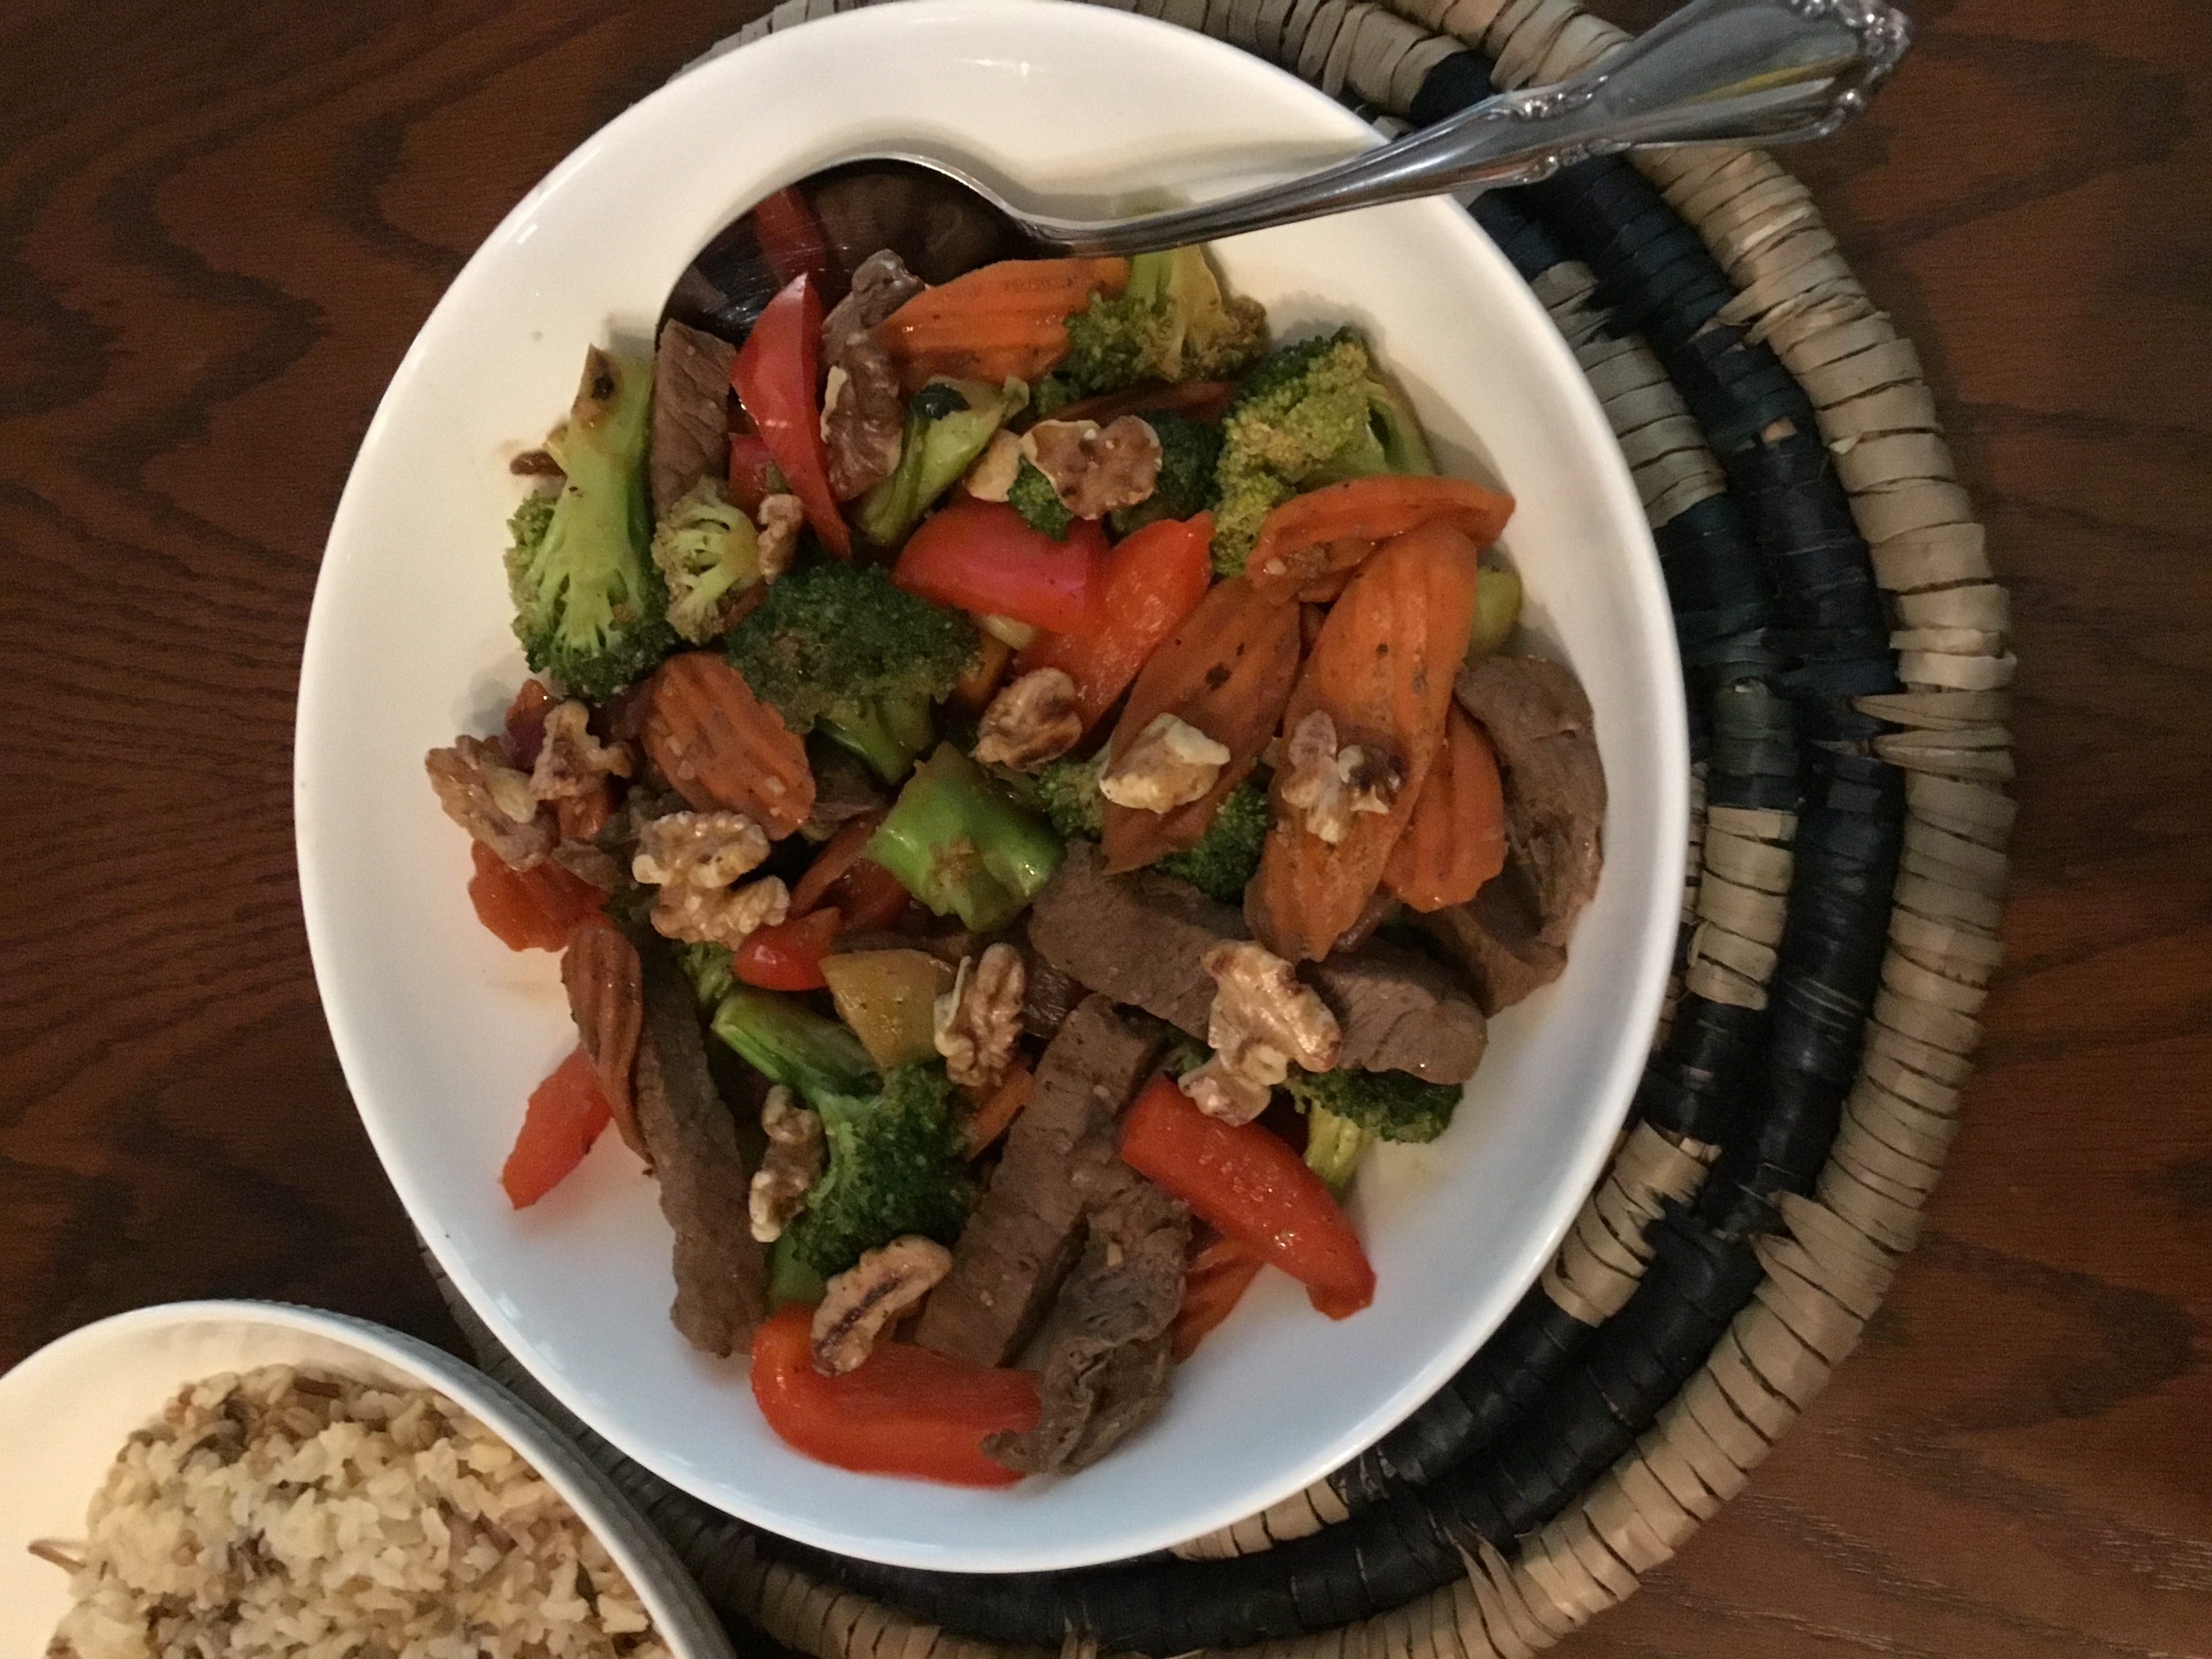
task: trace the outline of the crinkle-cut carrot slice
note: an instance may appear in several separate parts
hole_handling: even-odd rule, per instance
[[[1466,651],[1474,602],[1478,549],[1468,536],[1449,523],[1432,522],[1390,539],[1363,564],[1328,614],[1283,715],[1283,731],[1293,731],[1307,714],[1319,708],[1331,716],[1340,745],[1380,746],[1396,757],[1405,770],[1402,784],[1389,812],[1354,814],[1348,834],[1334,846],[1311,832],[1282,799],[1288,770],[1276,775],[1276,818],[1245,904],[1248,921],[1261,941],[1288,960],[1321,959],[1359,919],[1416,807],[1443,737],[1454,676]],[[1294,617],[1296,606],[1275,607]]]

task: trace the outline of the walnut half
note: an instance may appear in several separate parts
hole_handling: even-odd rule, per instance
[[[1216,1053],[1178,1082],[1183,1092],[1208,1114],[1232,1122],[1247,1122],[1265,1109],[1272,1089],[1284,1081],[1291,1060],[1310,1072],[1333,1069],[1342,1052],[1341,1029],[1335,1017],[1313,990],[1297,980],[1291,963],[1255,943],[1224,941],[1207,948],[1200,962],[1218,987],[1209,1015],[1207,1039]]]
[[[678,811],[653,819],[641,827],[631,871],[637,880],[660,887],[651,915],[652,926],[665,937],[691,942],[714,942],[734,948],[757,928],[782,922],[788,912],[789,891],[781,879],[772,876],[736,889],[728,884],[764,860],[769,849],[766,834],[754,820],[740,811]]]
[[[946,1060],[947,1075],[954,1083],[975,1088],[993,1088],[1004,1078],[1012,1061],[1022,1028],[1022,1011],[1027,987],[1026,966],[1019,951],[1005,942],[987,946],[980,958],[963,958],[952,990],[937,998],[933,1009],[933,1044]]]
[[[805,1206],[805,1195],[820,1176],[826,1161],[826,1142],[819,1115],[799,1104],[788,1086],[772,1085],[763,1104],[761,1121],[769,1143],[761,1169],[752,1176],[747,1199],[751,1236],[759,1243],[774,1243]]]
[[[1146,725],[1137,735],[1125,753],[1111,762],[1100,778],[1101,792],[1108,800],[1121,806],[1161,813],[1202,798],[1211,790],[1232,757],[1228,748],[1174,714],[1163,713]]]
[[[1281,791],[1282,803],[1297,811],[1299,824],[1332,847],[1348,836],[1355,814],[1389,814],[1403,787],[1407,775],[1402,761],[1385,749],[1358,745],[1339,747],[1337,729],[1326,710],[1314,709],[1303,717],[1290,735],[1284,754],[1287,778]]]
[[[1012,681],[995,695],[981,716],[974,757],[981,763],[1006,765],[1019,771],[1032,771],[1068,751],[1080,739],[1084,725],[1073,679],[1063,670],[1050,667],[1035,670]]]
[[[1112,510],[1140,503],[1154,492],[1162,460],[1162,448],[1157,434],[1146,422],[1134,416],[1122,416],[1103,428],[1092,422],[1039,421],[1020,437],[1020,452],[1052,484],[1062,504],[1079,518],[1097,518]]]
[[[817,1370],[831,1376],[852,1371],[867,1358],[885,1327],[917,1303],[950,1272],[951,1251],[927,1237],[909,1234],[862,1255],[854,1267],[832,1277],[812,1318],[811,1331],[813,1363]]]
[[[526,871],[543,862],[556,842],[552,821],[540,814],[529,775],[507,764],[505,751],[483,739],[464,734],[451,747],[429,750],[425,757],[425,766],[444,811],[474,838],[487,846],[510,868]]]
[[[629,777],[634,770],[634,759],[627,746],[619,742],[602,745],[588,730],[589,708],[582,701],[570,698],[556,705],[544,715],[544,737],[531,778],[532,793],[542,801],[580,798],[594,793],[607,776]]]

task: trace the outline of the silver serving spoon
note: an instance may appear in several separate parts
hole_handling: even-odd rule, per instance
[[[1903,56],[1911,37],[1905,14],[1880,0],[1696,0],[1590,69],[1565,82],[1497,95],[1428,128],[1305,176],[1192,207],[1127,218],[1085,221],[1023,207],[1019,186],[988,175],[974,161],[910,149],[851,157],[851,163],[897,162],[935,173],[981,198],[1039,252],[1122,256],[1197,243],[1365,207],[1447,191],[1464,192],[1535,182],[1574,162],[1633,148],[1737,141],[1767,145],[1829,137],[1860,112]]]

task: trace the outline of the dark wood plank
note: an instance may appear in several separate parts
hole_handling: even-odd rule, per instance
[[[0,761],[9,777],[0,922],[0,1364],[88,1318],[155,1300],[245,1293],[337,1306],[456,1343],[349,1103],[319,1018],[299,921],[288,810],[290,699],[320,542],[354,447],[392,368],[444,283],[508,205],[571,146],[748,14],[748,1],[471,0],[309,9],[260,0],[118,0],[97,7],[19,0],[4,27],[12,97],[0,110]],[[1990,1049],[1923,1246],[1867,1341],[1736,1503],[1624,1606],[1565,1645],[1573,1655],[1826,1659],[1866,1651],[1997,1659],[2212,1652],[2212,574],[2202,555],[2212,526],[2212,14],[2187,0],[1956,0],[1915,7],[1922,44],[1868,124],[1798,158],[1863,276],[1920,344],[2018,611],[2021,830]],[[1623,0],[1606,10],[1639,21],[1666,8]]]

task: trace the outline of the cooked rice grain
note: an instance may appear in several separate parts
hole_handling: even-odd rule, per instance
[[[273,1366],[211,1377],[183,1389],[157,1423],[132,1435],[90,1505],[72,1607],[48,1646],[49,1659],[250,1659],[298,1655],[335,1659],[668,1659],[638,1596],[585,1524],[515,1451],[458,1407],[427,1389],[390,1389],[332,1375]]]

